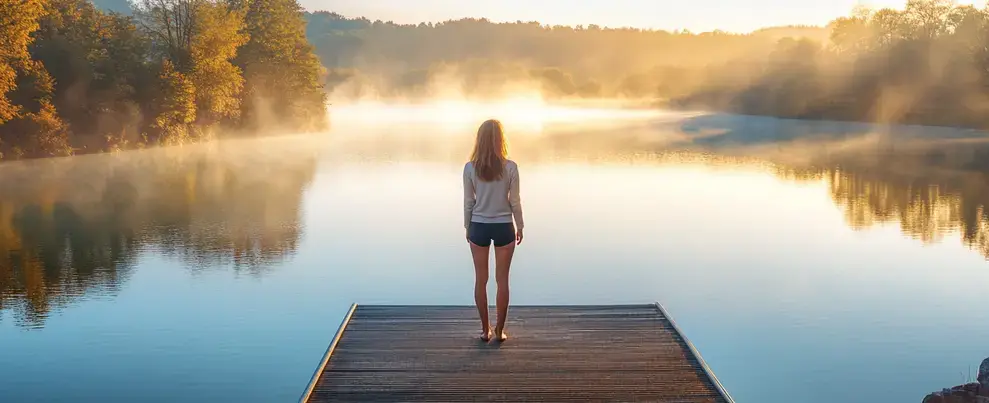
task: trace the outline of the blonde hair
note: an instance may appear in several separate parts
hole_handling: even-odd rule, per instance
[[[497,181],[501,179],[503,174],[505,164],[508,158],[508,153],[507,144],[501,122],[495,119],[491,119],[482,123],[478,129],[474,147],[470,160],[479,179],[485,182]]]

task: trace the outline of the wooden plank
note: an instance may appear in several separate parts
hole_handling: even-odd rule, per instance
[[[683,340],[693,356],[694,356],[701,366],[703,370],[718,392],[727,402],[733,403],[733,400],[710,368],[703,359],[700,353],[684,334],[680,328],[676,324],[663,305],[657,301],[655,304],[664,317],[669,321],[675,331]]]
[[[357,307],[355,302],[350,308],[341,323],[335,335],[331,341],[308,385],[300,400],[302,403],[308,402],[315,387],[337,345],[338,345]]]
[[[659,303],[651,305],[582,306],[524,306],[511,308],[507,328],[511,338],[506,344],[482,343],[476,339],[480,326],[474,307],[428,306],[358,306],[349,314],[303,397],[304,401],[639,401],[729,403],[733,402],[694,348]]]

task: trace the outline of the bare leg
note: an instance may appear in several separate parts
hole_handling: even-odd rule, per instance
[[[490,328],[488,312],[489,308],[487,300],[487,286],[489,275],[489,247],[483,247],[469,242],[474,264],[475,274],[474,297],[482,328],[482,339],[485,340],[490,337]]]
[[[497,291],[496,301],[497,311],[497,322],[495,328],[495,338],[500,341],[507,340],[507,335],[504,330],[509,304],[509,272],[516,244],[513,242],[503,247],[495,247],[495,254]]]

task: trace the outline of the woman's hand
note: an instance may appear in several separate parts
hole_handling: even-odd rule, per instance
[[[518,229],[516,233],[516,239],[517,245],[520,245],[522,243],[523,237],[523,231],[522,229]]]

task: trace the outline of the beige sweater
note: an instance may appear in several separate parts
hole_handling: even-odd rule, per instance
[[[513,217],[517,229],[521,230],[524,226],[519,189],[519,174],[517,164],[509,159],[505,166],[505,172],[500,180],[491,182],[486,182],[479,180],[470,161],[465,165],[463,173],[464,195],[464,225],[466,229],[471,222],[484,223],[512,223]]]

